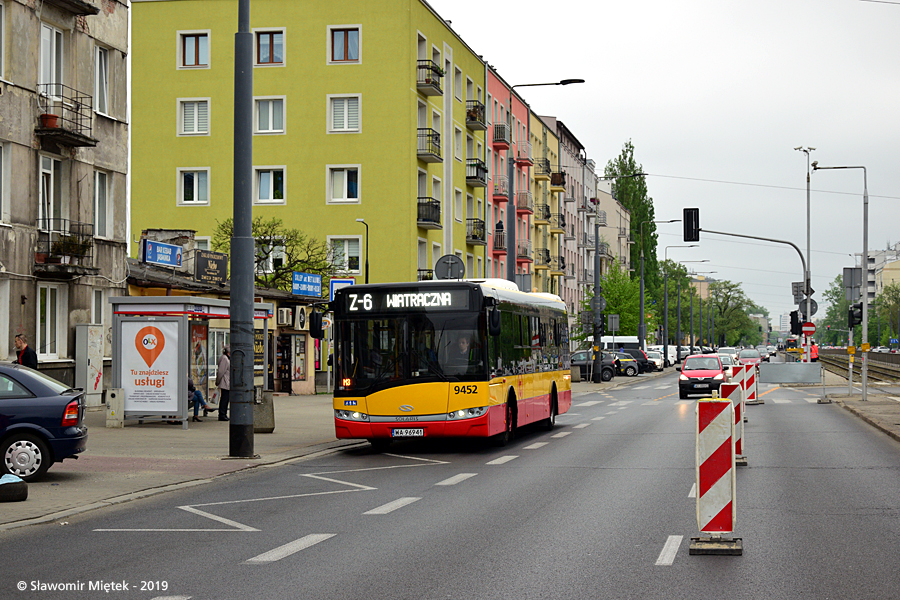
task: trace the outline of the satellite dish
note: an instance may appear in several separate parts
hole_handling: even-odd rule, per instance
[[[455,255],[444,255],[437,260],[435,264],[434,272],[436,279],[442,280],[453,279],[461,279],[465,274],[465,265],[459,257]]]

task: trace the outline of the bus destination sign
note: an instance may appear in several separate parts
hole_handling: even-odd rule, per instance
[[[346,295],[346,313],[375,312],[387,312],[413,309],[434,310],[464,310],[468,309],[469,290],[460,290],[418,291],[396,291],[357,292],[349,291]]]

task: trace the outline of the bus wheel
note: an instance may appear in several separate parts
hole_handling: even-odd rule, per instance
[[[542,422],[542,426],[545,431],[549,431],[554,428],[558,411],[557,407],[557,403],[555,391],[551,396],[550,413],[550,417]]]
[[[505,430],[501,433],[494,436],[494,441],[497,446],[505,446],[513,439],[515,428],[515,418],[516,414],[511,400],[508,400],[506,404],[506,423]]]
[[[390,445],[392,440],[389,438],[372,438],[367,440],[371,445],[373,449],[377,452],[381,452],[386,450]]]

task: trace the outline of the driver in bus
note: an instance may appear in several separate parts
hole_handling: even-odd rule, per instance
[[[458,337],[456,345],[452,346],[449,353],[448,360],[448,364],[458,367],[464,367],[462,372],[473,369],[478,363],[477,353],[471,342],[471,335],[463,333]]]

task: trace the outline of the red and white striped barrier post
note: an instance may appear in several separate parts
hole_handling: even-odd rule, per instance
[[[757,374],[757,367],[754,365],[745,365],[744,370],[744,388],[746,403],[755,405],[765,403],[758,397]]]
[[[736,515],[735,488],[734,407],[731,400],[715,398],[699,400],[696,406],[696,476],[697,498],[696,506],[698,527],[702,536],[691,540],[689,554],[719,554],[740,555],[742,551],[742,538],[724,538],[722,534],[733,533]]]
[[[734,408],[734,432],[735,464],[738,466],[747,466],[747,458],[745,454],[744,425],[745,418],[742,416],[745,414],[744,403],[744,391],[741,383],[721,383],[720,392],[721,398],[730,400]]]

